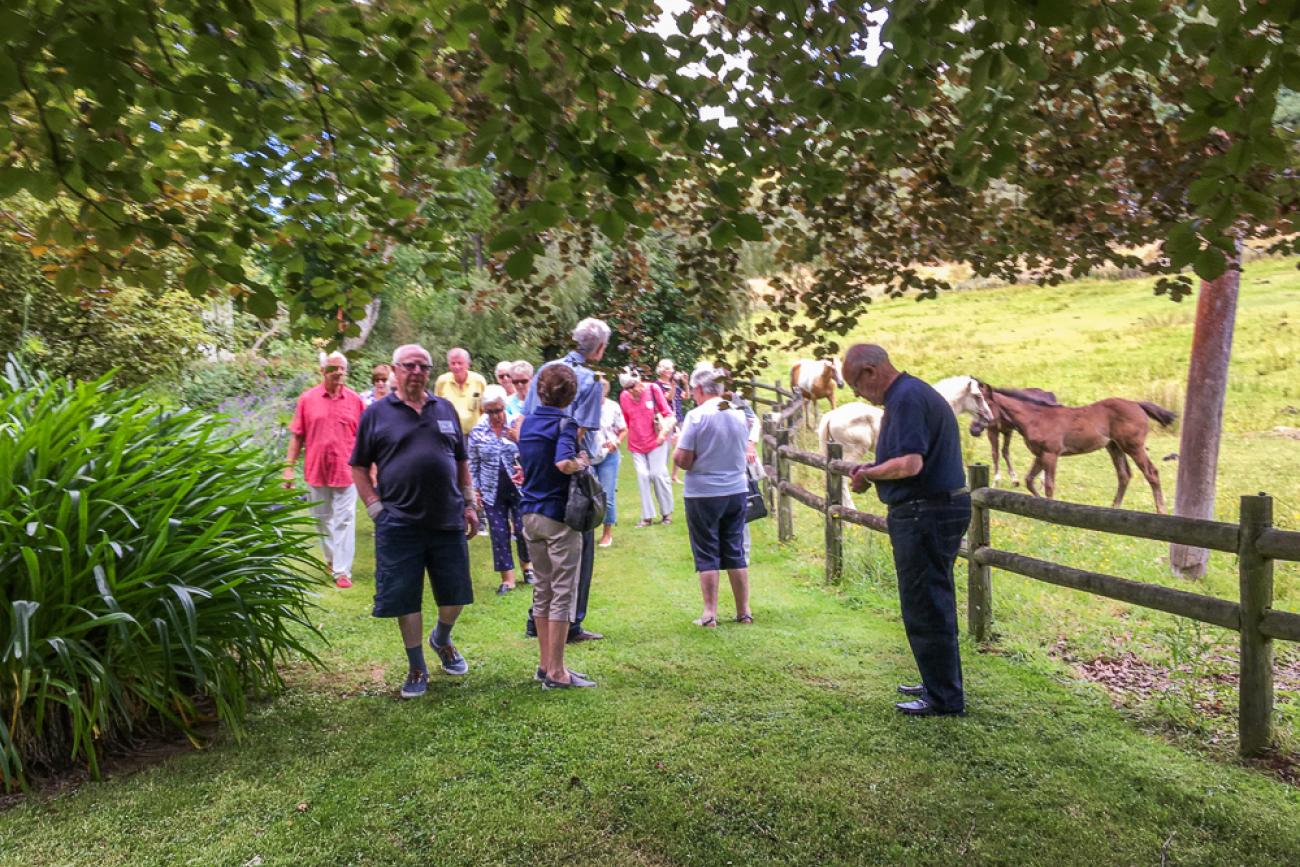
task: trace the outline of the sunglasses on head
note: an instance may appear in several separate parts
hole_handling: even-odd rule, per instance
[[[432,368],[431,364],[419,362],[398,362],[396,366],[408,372],[429,372]]]

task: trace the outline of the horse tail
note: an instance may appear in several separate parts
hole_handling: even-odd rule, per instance
[[[1176,413],[1171,411],[1151,402],[1145,401],[1138,401],[1139,405],[1148,416],[1159,423],[1162,426],[1167,427],[1173,423],[1177,417]]]

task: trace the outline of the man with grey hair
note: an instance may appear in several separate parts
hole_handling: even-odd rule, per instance
[[[451,402],[458,412],[462,433],[467,435],[481,417],[481,396],[487,385],[486,379],[481,375],[470,370],[471,359],[469,352],[459,346],[448,351],[447,356],[448,371],[440,376],[435,382],[434,394]]]
[[[445,673],[455,676],[466,674],[469,665],[451,641],[452,629],[464,606],[474,602],[467,541],[477,533],[479,521],[471,502],[472,486],[467,449],[454,405],[426,391],[432,358],[424,348],[414,344],[397,348],[392,361],[399,388],[371,405],[363,415],[350,461],[352,477],[374,523],[376,578],[373,617],[396,618],[408,659],[408,674],[400,693],[403,698],[415,698],[427,692],[428,674],[422,647],[422,591],[426,572],[437,606],[437,624],[427,638]],[[377,466],[378,488],[371,483],[369,467]]]
[[[959,652],[953,568],[961,540],[971,518],[971,499],[965,483],[959,432],[955,415],[942,395],[925,382],[895,368],[884,348],[873,344],[856,344],[845,354],[843,377],[857,395],[885,408],[876,442],[875,461],[857,466],[852,473],[852,491],[861,493],[874,482],[881,501],[888,507],[887,527],[896,568],[902,620],[922,683],[897,687],[909,700],[895,704],[900,713],[917,716],[957,715],[965,713],[965,698]]]
[[[612,331],[603,320],[587,317],[577,324],[571,335],[577,347],[561,359],[547,362],[538,372],[553,364],[564,364],[573,369],[577,377],[577,393],[566,414],[577,424],[579,447],[590,455],[596,448],[595,435],[600,429],[603,401],[602,388],[589,364],[603,358]],[[576,617],[569,630],[568,641],[573,642],[602,639],[604,635],[586,630],[583,626],[586,613],[594,563],[595,543],[594,530],[582,534],[582,547]],[[524,401],[523,416],[527,417],[535,412],[540,403],[536,387],[528,391]],[[531,612],[524,632],[529,638],[537,635]]]
[[[744,541],[748,492],[746,454],[749,443],[749,427],[742,412],[724,399],[725,374],[710,367],[698,368],[689,377],[696,408],[687,413],[673,461],[685,472],[684,500],[689,537],[703,599],[703,612],[694,624],[707,628],[716,627],[720,571],[727,570],[735,602],[735,622],[748,625],[754,622],[749,606],[749,581]]]
[[[347,357],[338,351],[320,355],[321,383],[300,394],[289,429],[290,436],[283,475],[285,488],[293,487],[297,459],[304,453],[304,475],[320,532],[324,558],[337,586],[342,589],[350,588],[355,546],[356,491],[348,463],[364,407],[361,397],[344,384],[348,368]]]

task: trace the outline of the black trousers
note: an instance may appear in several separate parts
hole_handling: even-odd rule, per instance
[[[964,711],[965,703],[958,643],[956,602],[953,570],[961,539],[969,525],[971,510],[969,494],[950,498],[914,501],[889,508],[887,523],[895,562],[903,623],[929,701],[940,711]]]
[[[577,592],[577,608],[574,622],[570,624],[569,637],[572,638],[583,631],[582,625],[586,615],[594,565],[595,546],[595,534],[593,530],[582,534],[582,550],[580,564],[579,582]],[[536,636],[536,628],[530,609],[525,628],[526,635]]]

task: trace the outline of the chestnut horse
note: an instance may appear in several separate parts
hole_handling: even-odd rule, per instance
[[[985,420],[977,417],[972,421],[969,429],[972,436],[978,437],[983,433],[987,433],[991,448],[994,485],[1001,481],[999,462],[999,437],[1001,437],[1001,454],[1006,464],[1012,484],[1020,485],[1011,462],[1010,446],[1015,429],[1003,413],[991,400],[987,404],[990,414],[990,420]],[[1027,388],[1019,390],[1046,403],[1057,404],[1054,393],[1035,388]]]
[[[790,376],[791,390],[808,404],[808,411],[804,413],[806,426],[812,430],[813,417],[817,411],[817,400],[828,399],[832,410],[836,408],[836,388],[844,386],[839,359],[832,357],[828,359],[801,359],[792,366]]]
[[[1158,472],[1144,448],[1149,428],[1148,417],[1167,427],[1177,418],[1174,413],[1153,403],[1109,398],[1081,407],[1069,407],[1041,400],[1025,392],[984,385],[982,390],[989,403],[996,406],[1024,439],[1035,460],[1025,479],[1026,488],[1035,496],[1039,496],[1033,481],[1040,472],[1044,473],[1046,497],[1054,497],[1057,459],[1063,455],[1085,454],[1105,447],[1110,454],[1116,471],[1118,485],[1113,507],[1119,509],[1132,474],[1126,456],[1131,456],[1152,488],[1157,513],[1163,514],[1165,510]]]

